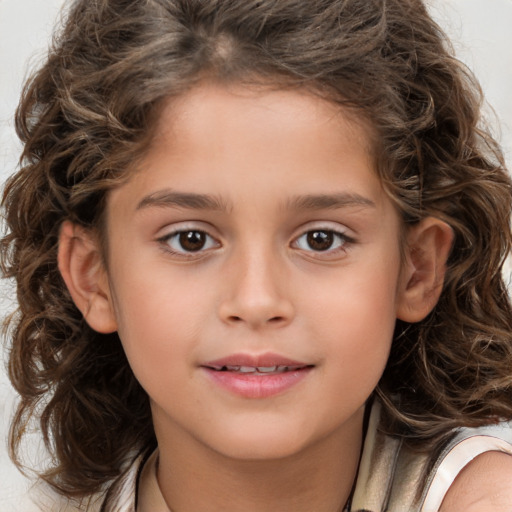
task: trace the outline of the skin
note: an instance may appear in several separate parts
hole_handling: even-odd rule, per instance
[[[440,508],[440,512],[512,512],[512,457],[507,454],[496,452],[488,452],[477,457],[463,469],[454,482],[447,493]]]
[[[100,246],[95,236],[67,222],[62,225],[59,266],[72,295],[91,327],[101,332],[118,331],[132,369],[149,396],[160,453],[157,478],[168,506],[181,512],[310,510],[335,512],[345,505],[355,478],[361,448],[363,410],[387,363],[396,317],[412,323],[426,317],[439,296],[452,236],[450,228],[439,220],[428,218],[406,234],[405,259],[400,258],[401,221],[375,173],[371,156],[368,127],[347,113],[304,91],[253,90],[204,84],[163,109],[152,147],[130,180],[110,193],[106,215],[108,244],[107,265],[103,265]],[[238,353],[256,355],[272,352],[313,366],[306,377],[286,391],[267,398],[243,398],[216,385],[204,370],[203,363]],[[196,251],[187,250],[179,240],[182,232],[203,233],[204,246]],[[319,251],[307,236],[316,231],[332,239],[332,245]]]

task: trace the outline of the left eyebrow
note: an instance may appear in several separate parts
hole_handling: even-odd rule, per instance
[[[355,206],[359,206],[375,208],[376,206],[374,202],[368,198],[354,193],[339,193],[335,194],[308,194],[295,197],[289,200],[286,205],[288,209],[295,210],[310,210],[335,209]]]
[[[137,205],[136,210],[140,210],[151,206],[162,207],[176,207],[188,209],[203,210],[228,211],[228,206],[226,202],[217,197],[212,195],[171,191],[173,190],[163,190],[151,194],[143,198]]]

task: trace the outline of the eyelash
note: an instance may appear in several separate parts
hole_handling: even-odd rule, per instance
[[[190,258],[201,256],[207,251],[221,246],[220,242],[203,230],[199,229],[181,229],[167,234],[157,239],[162,246],[164,251],[181,257]],[[355,240],[344,233],[333,229],[318,228],[316,229],[310,229],[293,239],[291,246],[305,252],[307,252],[326,257],[338,254],[340,252],[345,252],[351,244],[355,244]],[[190,235],[202,237],[204,244],[195,250],[191,248],[187,249],[182,246],[185,241],[182,237],[187,236],[194,243]],[[307,238],[319,235],[328,242],[328,246],[324,249],[317,248],[316,250],[309,245],[314,241]],[[309,247],[301,247],[301,239],[305,239]],[[176,247],[172,245],[175,240],[181,247]]]

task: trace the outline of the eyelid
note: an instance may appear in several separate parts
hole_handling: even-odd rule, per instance
[[[155,236],[155,240],[160,240],[165,239],[177,233],[189,231],[197,231],[206,233],[217,240],[219,237],[214,227],[210,223],[198,220],[187,220],[185,221],[179,221],[165,224],[164,226],[158,229]]]
[[[314,220],[303,224],[299,227],[294,230],[294,234],[291,239],[295,239],[304,234],[308,232],[315,231],[328,231],[336,233],[344,236],[355,241],[356,236],[353,230],[344,224],[339,222],[331,221]]]

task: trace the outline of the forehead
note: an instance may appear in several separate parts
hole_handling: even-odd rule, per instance
[[[265,200],[271,200],[274,195],[282,204],[296,196],[331,194],[339,193],[370,196],[373,203],[383,190],[376,172],[371,148],[372,132],[367,123],[351,110],[327,101],[307,91],[296,89],[279,89],[267,87],[227,86],[207,83],[192,89],[185,94],[163,104],[149,149],[130,179],[135,202],[142,193],[159,195],[161,190],[174,189],[187,193],[204,193],[222,196],[219,200],[228,206],[234,200],[251,200],[254,194],[260,193]]]
[[[264,127],[268,131],[274,130],[280,134],[279,140],[273,139],[276,145],[285,137],[311,137],[315,131],[318,136],[325,137],[325,130],[340,133],[363,146],[370,152],[375,134],[370,123],[355,110],[327,100],[308,90],[299,88],[281,88],[270,85],[219,84],[206,82],[177,97],[164,103],[158,118],[153,145],[155,149],[162,140],[167,147],[171,138],[180,137],[183,143],[187,134],[203,137],[204,142],[213,137],[211,127],[222,123],[233,134],[242,134],[249,130],[253,131],[252,135],[256,136],[256,127]],[[272,141],[261,138],[261,141],[273,146]]]

